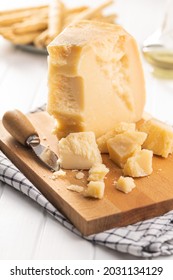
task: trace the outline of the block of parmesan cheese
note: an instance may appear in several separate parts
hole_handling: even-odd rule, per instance
[[[125,176],[138,177],[142,177],[147,176],[151,174],[153,170],[152,165],[152,161],[153,153],[151,150],[143,149],[142,150],[138,152],[133,156],[127,159],[127,161],[125,165],[124,164],[124,169],[123,171]]]
[[[108,131],[104,134],[97,138],[97,142],[99,149],[101,153],[108,153],[107,142],[109,139],[114,137],[118,134],[120,134],[130,130],[133,131],[135,131],[136,126],[135,123],[121,122],[116,124],[115,124],[114,128]]]
[[[127,131],[127,132],[120,134],[116,135],[115,137],[108,140],[107,143],[109,154],[110,158],[120,167],[123,167],[129,157],[130,157],[135,153],[140,150],[141,150],[141,146],[145,140],[147,136],[147,134],[143,132],[135,131]]]
[[[100,152],[96,143],[96,141],[95,136],[93,132],[80,132],[78,133],[70,133],[66,138],[62,138],[58,143],[59,155],[60,166],[65,169],[89,169],[96,163],[102,163],[102,160]]]
[[[170,126],[162,122],[152,118],[152,119],[149,120],[145,122],[139,127],[138,128],[139,130],[144,132],[147,133],[147,138],[142,146],[146,149],[152,150],[154,154],[159,155],[165,158],[167,158],[169,154],[173,152],[173,128]]]
[[[143,71],[137,44],[133,37],[126,32],[121,26],[97,21],[89,21],[85,20],[80,22],[71,24],[49,44],[48,49],[49,56],[48,59],[48,85],[49,91],[47,109],[50,114],[53,115],[57,123],[55,133],[59,138],[67,136],[70,132],[93,131],[97,137],[102,135],[114,127],[116,123],[121,121],[134,122],[140,120],[143,111],[145,100],[145,87]]]

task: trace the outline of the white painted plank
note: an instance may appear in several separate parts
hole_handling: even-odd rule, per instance
[[[68,259],[72,260],[79,259],[93,259],[94,254],[94,250],[93,245],[89,242],[77,236],[61,225],[52,217],[47,217],[45,225],[44,230],[42,228],[42,233],[38,242],[35,253],[34,258],[35,259],[61,259],[65,260]]]
[[[8,64],[6,60],[3,58],[7,55],[9,58],[9,52],[8,50],[10,46],[11,48],[11,44],[10,44],[1,37],[0,38],[0,51],[1,49],[0,54],[0,85],[1,83],[2,82],[5,75],[8,70]],[[13,53],[12,55],[14,55]]]
[[[2,194],[4,190],[5,185],[6,184],[0,181],[0,199],[1,199]]]
[[[8,186],[5,186],[4,190],[0,199],[0,259],[32,259],[37,240],[39,237],[41,231],[40,230],[44,224],[44,216],[41,207],[30,199],[19,192]]]
[[[48,81],[47,74],[47,59],[45,56],[45,60],[43,62],[43,66],[42,66],[44,70],[42,73],[42,77],[40,81],[40,83],[37,90],[35,95],[33,99],[32,100],[30,107],[30,110],[35,110],[36,108],[41,106],[47,103],[48,92],[47,79]]]
[[[46,71],[45,57],[28,53],[15,49],[14,51],[15,55],[10,59],[10,65],[7,73],[1,82],[1,89],[0,94],[1,104],[3,104],[3,107],[1,107],[1,115],[7,110],[15,108],[22,110],[24,113],[29,111],[31,107],[33,100],[35,97],[36,93],[39,88],[43,76]],[[42,102],[42,100],[39,101]]]

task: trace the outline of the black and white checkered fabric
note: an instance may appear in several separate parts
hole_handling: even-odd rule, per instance
[[[10,162],[2,152],[0,152],[0,180],[13,187],[24,194],[28,196],[39,204],[47,210],[47,212],[54,216],[57,221],[74,233],[80,237],[88,240],[96,244],[99,244],[121,252],[128,253],[139,257],[150,258],[155,257],[161,255],[168,255],[173,254],[173,211],[171,211],[166,214],[165,215],[124,227],[116,228],[97,234],[91,235],[87,237],[81,235],[81,233],[73,226],[69,220],[65,217],[46,199],[26,177]]]

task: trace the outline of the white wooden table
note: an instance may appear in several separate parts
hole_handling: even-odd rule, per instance
[[[91,259],[137,259],[136,257],[114,251],[95,245],[78,237],[66,229],[55,220],[38,205],[25,196],[0,181],[0,259],[57,259]],[[0,37],[0,119],[6,110],[17,108],[21,110],[25,113],[45,103],[47,99],[47,61],[46,56],[27,52],[18,49]],[[119,16],[119,21],[130,33],[134,35],[140,47],[146,36],[156,29],[162,20],[165,4],[165,0],[116,0],[116,4],[113,7]],[[146,111],[152,114],[159,119],[173,123],[173,81],[169,82],[153,78],[150,74],[148,65],[143,61],[145,73],[147,90],[147,96]],[[4,1],[0,0],[0,10],[22,5],[28,5],[39,3],[45,3],[46,1],[17,0],[13,1],[8,0]],[[79,1],[70,1],[66,0],[67,4],[79,5]],[[173,259],[173,255],[169,257],[159,257],[162,259]],[[80,1],[80,4],[88,4],[88,1]],[[95,4],[101,1],[89,1]]]

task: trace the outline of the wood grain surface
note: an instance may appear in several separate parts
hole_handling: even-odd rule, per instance
[[[0,147],[3,152],[43,194],[46,198],[70,220],[83,235],[88,235],[96,233],[116,227],[128,225],[133,223],[163,214],[168,211],[173,209],[173,160],[172,155],[165,159],[154,156],[153,161],[153,174],[144,178],[135,179],[136,187],[131,193],[125,194],[115,189],[114,181],[121,175],[121,170],[109,159],[108,155],[103,155],[103,161],[110,170],[105,181],[106,186],[104,198],[100,200],[83,197],[80,193],[70,191],[66,188],[72,184],[77,184],[86,187],[88,172],[84,171],[85,175],[84,179],[80,180],[76,179],[74,171],[67,171],[66,176],[55,180],[52,179],[52,173],[42,165],[32,152],[31,150],[23,146],[17,142],[10,136],[0,122]],[[45,112],[30,114],[29,117],[39,134],[43,145],[49,145],[57,153],[57,140],[55,136],[50,133],[54,123],[52,118]]]

